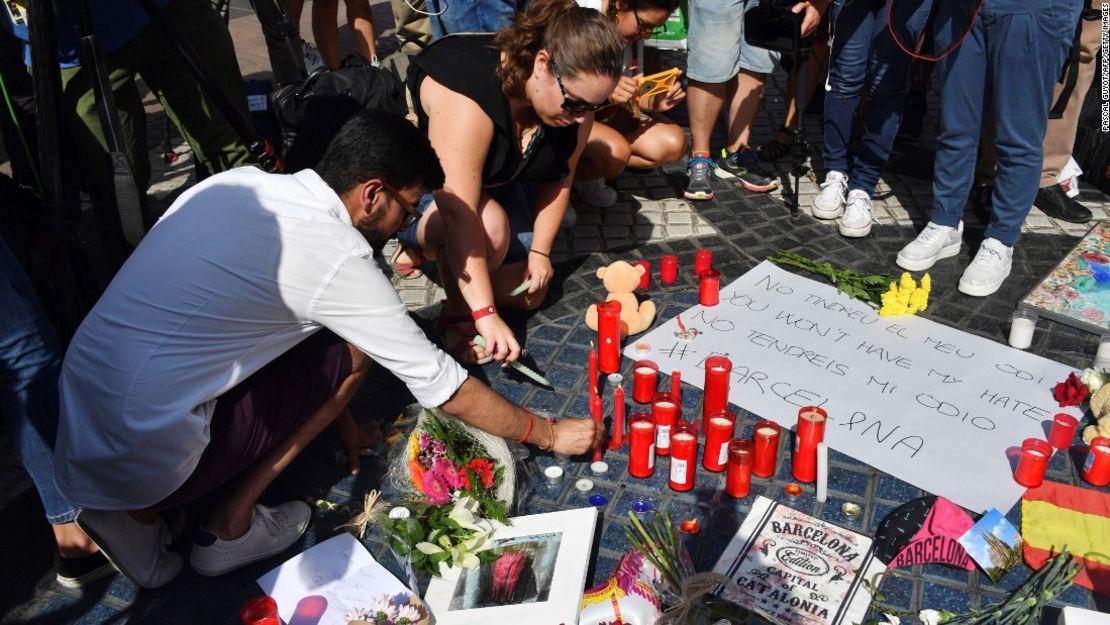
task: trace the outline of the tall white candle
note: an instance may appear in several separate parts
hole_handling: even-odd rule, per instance
[[[822,442],[817,444],[817,469],[816,492],[816,498],[818,502],[825,502],[827,498],[828,466],[828,449],[826,443]]]

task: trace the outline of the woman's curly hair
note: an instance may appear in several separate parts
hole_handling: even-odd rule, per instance
[[[619,78],[623,70],[624,49],[627,44],[616,31],[612,20],[595,10],[578,6],[574,0],[534,0],[525,12],[516,15],[511,26],[498,32],[493,43],[506,57],[496,71],[504,92],[508,97],[518,97],[524,94],[525,83],[532,70],[536,55],[542,48],[547,51],[563,77],[572,77],[582,74],[591,74]]]

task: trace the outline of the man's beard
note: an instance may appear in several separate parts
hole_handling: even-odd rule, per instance
[[[382,211],[366,217],[354,224],[356,228],[370,244],[376,255],[380,253],[385,244],[396,235],[396,232],[388,231],[383,224],[384,218],[384,211]]]

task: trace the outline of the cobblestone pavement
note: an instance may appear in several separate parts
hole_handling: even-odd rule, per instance
[[[623,196],[618,206],[603,211],[579,205],[577,224],[559,237],[555,251],[557,278],[546,306],[531,316],[512,318],[535,364],[553,382],[554,390],[542,389],[492,366],[473,371],[505,396],[528,407],[574,418],[588,417],[583,364],[591,333],[580,323],[580,313],[602,293],[595,269],[619,258],[656,260],[664,254],[677,254],[683,267],[691,266],[696,247],[710,248],[727,284],[778,249],[801,251],[861,271],[893,271],[892,259],[926,219],[930,193],[928,140],[900,147],[884,177],[876,213],[878,224],[869,237],[849,242],[838,235],[834,225],[803,216],[793,221],[777,195],[754,195],[738,190],[726,180],[716,180],[717,200],[692,205],[680,197],[685,178],[682,163],[649,172],[625,172],[614,182]],[[188,571],[164,589],[141,593],[121,576],[78,592],[55,585],[50,559],[51,540],[36,498],[7,444],[0,454],[0,519],[8,582],[0,592],[0,622],[38,624],[71,623],[235,623],[238,605],[258,591],[253,579],[297,551],[333,535],[349,512],[318,509],[305,539],[280,556],[213,580]],[[666,462],[661,462],[653,479],[636,481],[627,475],[627,454],[608,451],[609,473],[596,478],[595,493],[604,494],[600,548],[588,576],[594,582],[607,579],[626,544],[623,531],[632,502],[643,500],[677,518],[700,518],[705,529],[687,542],[701,568],[710,566],[758,494],[780,499],[795,508],[867,533],[894,507],[922,493],[915,487],[833,451],[829,502],[819,505],[810,489],[796,499],[786,499],[781,488],[789,479],[788,462],[781,462],[775,478],[755,481],[751,497],[735,501],[720,493],[721,476],[699,472],[695,491],[682,495],[665,488]],[[982,235],[983,221],[970,216],[966,238],[972,248],[933,267],[933,304],[923,316],[1004,343],[1008,317],[1018,299],[1069,250],[1086,227],[1057,222],[1033,211],[1014,259],[1014,272],[997,296],[971,299],[955,292],[955,282]],[[981,574],[937,566],[911,568],[910,577],[886,580],[881,587],[889,607],[961,610],[990,603],[1018,586],[1030,573],[1023,566],[994,585]],[[348,477],[336,459],[337,443],[325,436],[311,446],[266,494],[267,504],[302,496],[344,506],[357,502],[367,489],[377,487],[384,460],[366,457],[359,478]],[[543,454],[524,461],[520,469],[532,479],[520,505],[523,514],[590,505],[573,487],[574,478],[590,473],[582,461],[567,464],[567,479],[553,487],[537,477],[555,458]],[[1042,323],[1030,351],[1078,368],[1091,362],[1098,338],[1057,324]],[[372,376],[352,407],[360,420],[390,420],[411,400],[387,373]],[[696,303],[695,280],[684,272],[678,283],[663,289],[654,284],[645,295],[659,303],[658,324]],[[426,280],[395,280],[402,298],[424,324],[435,316],[442,291]],[[755,132],[755,143],[769,137],[781,117],[783,74],[770,79],[765,105]],[[192,178],[187,153],[171,167],[160,167],[154,193],[167,200]],[[231,25],[239,48],[261,49],[249,15],[236,16]],[[1049,468],[1050,479],[1082,485],[1072,461],[1058,453]],[[1100,218],[1110,217],[1110,198],[1086,187],[1080,199]],[[1090,606],[1096,601],[1086,590],[1074,586],[1057,603]],[[379,536],[370,533],[364,543],[381,562],[396,568]],[[682,401],[685,412],[700,412],[701,391],[686,384]],[[840,503],[857,502],[865,511],[857,518],[843,517]],[[189,508],[191,527],[203,516],[206,501]],[[803,207],[817,190],[812,179],[802,184]],[[739,409],[744,430],[748,434],[757,417]],[[374,5],[379,24],[390,24],[385,4]],[[816,117],[809,118],[810,138],[820,138]],[[187,532],[173,546],[184,551],[190,538]],[[665,65],[682,64],[680,55],[667,55]],[[1021,508],[1016,506],[1007,516],[1017,524]],[[155,115],[152,138],[165,118]],[[1044,622],[1056,622],[1053,610]]]

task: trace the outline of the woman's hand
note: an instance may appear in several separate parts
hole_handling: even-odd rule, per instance
[[[642,78],[642,73],[634,77],[622,76],[610,96],[609,99],[611,103],[623,105],[627,103],[636,96],[639,86],[639,78]]]
[[[811,35],[817,28],[822,18],[823,10],[814,5],[814,3],[808,1],[804,1],[797,4],[792,7],[792,12],[796,14],[804,11],[805,13],[801,29],[801,36],[804,37]],[[825,1],[822,5],[828,5]]]
[[[675,82],[667,92],[652,97],[648,103],[641,102],[641,109],[645,111],[663,113],[671,110],[680,102],[686,98],[686,92],[676,77]]]
[[[527,292],[530,296],[547,287],[554,274],[554,270],[549,256],[542,254],[538,251],[530,251],[528,255],[527,267],[523,279],[527,280],[531,280],[531,284]]]
[[[476,352],[483,351],[499,361],[513,362],[520,356],[521,348],[512,331],[498,314],[489,314],[475,321],[475,328],[485,341],[487,346],[484,350],[476,349]],[[480,360],[485,357],[481,354],[477,354]]]

